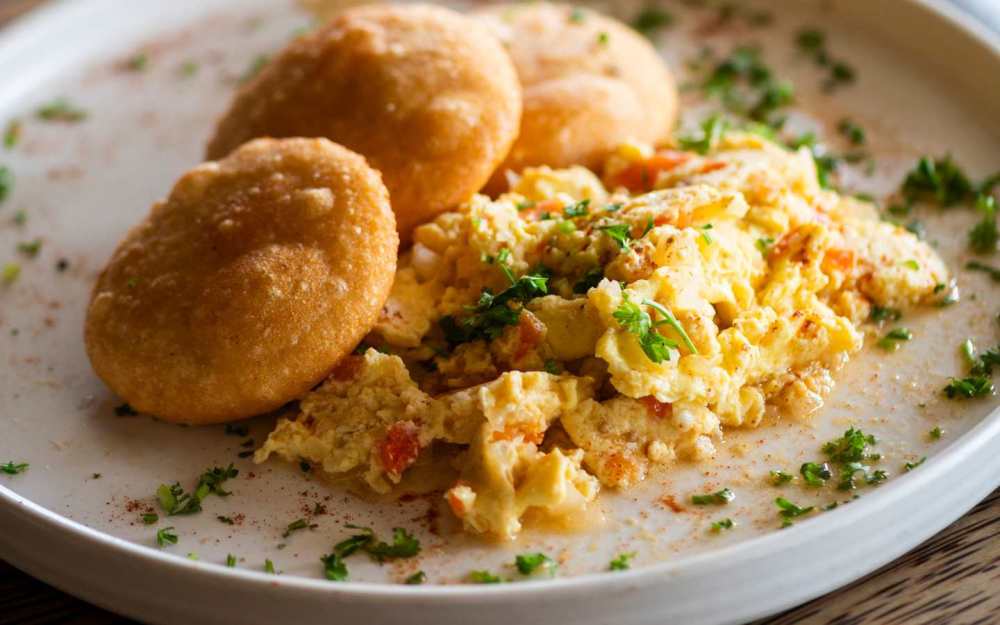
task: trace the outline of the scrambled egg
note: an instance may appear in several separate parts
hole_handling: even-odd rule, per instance
[[[863,344],[860,328],[873,305],[907,307],[935,300],[950,277],[934,251],[905,229],[879,220],[874,206],[821,189],[808,151],[791,152],[755,135],[731,133],[706,155],[625,145],[608,161],[603,180],[585,168],[529,169],[497,200],[481,196],[415,230],[413,247],[401,257],[393,289],[382,316],[361,350],[304,400],[295,420],[282,420],[255,457],[261,463],[273,453],[289,461],[306,460],[330,475],[355,477],[377,492],[389,494],[432,447],[450,458],[457,475],[444,496],[467,531],[508,538],[517,534],[527,513],[565,519],[583,512],[601,487],[626,488],[643,480],[652,468],[680,460],[709,460],[724,428],[757,426],[765,416],[805,419],[817,411],[832,388],[834,374]]]

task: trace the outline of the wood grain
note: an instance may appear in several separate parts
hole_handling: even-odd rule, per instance
[[[866,577],[837,591],[776,616],[757,621],[753,625],[981,625],[1000,623],[1000,493],[1000,488],[965,516],[913,551]],[[0,560],[0,625],[120,625],[134,622],[80,601],[24,574]],[[39,4],[45,0],[0,0],[0,25]]]

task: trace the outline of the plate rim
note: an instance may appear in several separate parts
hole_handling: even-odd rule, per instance
[[[730,563],[748,561],[763,554],[794,550],[794,546],[823,541],[824,537],[891,507],[927,487],[928,483],[944,481],[959,466],[985,447],[1000,441],[1000,408],[996,408],[962,436],[928,459],[918,472],[902,476],[880,487],[877,497],[866,498],[820,519],[803,522],[783,532],[773,532],[704,552],[623,572],[595,572],[567,578],[499,585],[429,585],[417,587],[370,582],[334,584],[324,580],[297,576],[277,576],[246,569],[232,569],[219,564],[192,561],[98,531],[34,503],[0,483],[0,521],[22,516],[48,530],[57,531],[70,540],[89,542],[92,546],[116,550],[120,554],[160,568],[163,575],[187,575],[195,573],[202,579],[236,583],[260,590],[279,588],[339,597],[360,597],[400,603],[418,596],[422,603],[468,603],[485,600],[497,602],[515,598],[562,595],[562,599],[588,594],[600,588],[602,593],[633,590],[639,587],[653,587],[681,573],[701,569],[720,559]],[[42,36],[53,22],[84,21],[85,16],[115,4],[114,0],[57,0],[16,20],[0,33],[0,66],[11,62],[23,41]],[[933,15],[980,44],[1000,66],[1000,36],[955,6],[934,0],[906,0],[910,4]],[[995,473],[980,482],[976,500],[952,514],[937,517],[918,540],[900,542],[898,552],[904,552],[958,518],[1000,483],[1000,457],[994,460]],[[830,577],[826,583],[812,586],[808,599],[838,587],[842,582]],[[798,603],[803,599],[794,598],[771,603],[757,615],[774,612]],[[886,552],[883,558],[872,558],[864,572],[850,575],[853,579],[900,555]],[[205,5],[231,6],[233,2],[212,0]],[[11,561],[16,566],[35,569],[27,562]],[[43,574],[38,577],[59,585]]]

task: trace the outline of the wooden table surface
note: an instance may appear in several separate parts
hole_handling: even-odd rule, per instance
[[[962,518],[916,549],[872,574],[846,587],[779,615],[759,621],[752,625],[824,624],[835,625],[973,625],[1000,624],[1000,489]],[[132,621],[92,606],[28,576],[0,560],[0,625],[47,625],[56,623],[74,625],[105,625],[131,623]],[[46,0],[0,0],[0,25],[25,11]]]

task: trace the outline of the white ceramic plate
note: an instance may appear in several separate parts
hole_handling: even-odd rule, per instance
[[[42,252],[23,264],[20,281],[0,291],[0,461],[30,462],[27,473],[0,477],[0,555],[22,569],[97,604],[149,622],[319,623],[328,621],[429,624],[471,623],[718,623],[743,621],[789,607],[857,578],[901,554],[954,520],[1000,483],[1000,417],[996,399],[950,403],[939,394],[948,377],[964,371],[956,346],[968,336],[987,346],[999,342],[1000,290],[985,277],[964,272],[965,234],[975,217],[970,210],[922,211],[930,236],[957,275],[966,298],[957,306],[914,313],[905,320],[917,338],[892,356],[866,349],[843,373],[826,409],[810,424],[786,423],[728,435],[717,463],[673,467],[625,495],[602,494],[603,522],[572,536],[531,530],[513,545],[495,545],[458,535],[435,497],[392,503],[361,500],[281,464],[255,466],[237,456],[243,441],[216,428],[180,428],[141,417],[115,417],[116,401],[91,373],[81,342],[83,311],[91,283],[116,242],[199,156],[212,123],[255,56],[273,51],[309,20],[294,5],[263,0],[173,0],[169,3],[80,0],[41,11],[0,35],[0,120],[23,119],[22,144],[0,156],[18,177],[13,195],[0,208],[0,262],[14,259],[16,242],[42,237]],[[666,56],[677,69],[704,42],[723,49],[733,41],[761,42],[772,65],[798,85],[800,111],[791,122],[835,136],[836,121],[848,115],[865,126],[879,166],[874,176],[849,179],[858,191],[889,192],[918,155],[951,153],[978,178],[1000,166],[1000,89],[1000,47],[995,38],[945,8],[915,1],[763,2],[778,18],[773,26],[757,31],[743,24],[706,31],[707,12],[670,5],[679,23],[661,37]],[[774,489],[763,479],[772,468],[794,472],[802,461],[821,458],[819,447],[854,423],[878,436],[890,482],[862,490],[860,499],[782,530],[772,499],[779,493],[802,505],[825,505],[839,499],[835,490]],[[381,567],[353,557],[350,584],[323,581],[318,558],[349,533],[345,522],[371,525],[382,534],[398,524],[416,532],[425,547],[419,559]],[[231,497],[206,499],[204,513],[144,526],[139,520],[159,484],[177,480],[190,487],[205,468],[232,462],[241,470]],[[811,24],[826,30],[832,52],[858,68],[859,82],[831,97],[820,93],[817,69],[794,51],[794,33]],[[562,561],[558,579],[483,587],[459,584],[472,568],[509,574],[514,554],[540,549]],[[37,106],[63,95],[90,112],[80,124],[46,124],[32,118]],[[737,490],[738,500],[721,510],[687,506],[691,494],[724,486]],[[626,550],[638,552],[632,571],[606,574],[609,559]],[[175,526],[180,544],[160,551],[153,543],[156,527]],[[124,71],[121,63],[141,49],[149,59],[145,72]],[[736,520],[737,528],[718,537],[708,532],[711,522],[725,516]],[[395,583],[419,568],[426,571],[430,584],[416,588]],[[281,538],[286,524],[303,516],[318,527]],[[248,423],[259,444],[274,419],[263,417]],[[902,464],[930,456],[919,469],[903,475]],[[629,17],[638,6],[616,2],[614,12]],[[240,558],[236,570],[220,566],[230,552]],[[937,443],[925,435],[935,425],[947,432]],[[264,559],[272,560],[280,575],[263,574]],[[232,527],[216,521],[218,514],[239,519]],[[29,218],[19,227],[12,216],[21,209]],[[181,70],[188,60],[198,64],[193,76]],[[69,260],[69,270],[55,271],[60,257]],[[311,514],[319,502],[328,512]]]

